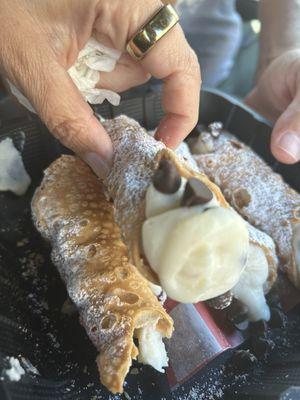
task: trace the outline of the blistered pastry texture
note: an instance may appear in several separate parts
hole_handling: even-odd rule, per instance
[[[194,156],[201,170],[220,187],[227,200],[245,219],[272,237],[276,244],[281,263],[293,283],[300,289],[300,272],[297,268],[292,246],[293,240],[293,231],[300,222],[300,194],[295,191],[284,182],[281,176],[275,173],[255,152],[232,136],[223,132],[219,137],[214,139],[214,145],[211,153]]]
[[[141,259],[141,229],[142,223],[145,218],[145,198],[146,192],[159,161],[163,158],[171,160],[177,168],[180,175],[186,178],[197,177],[210,187],[222,205],[226,207],[227,203],[218,188],[211,182],[207,178],[204,174],[200,174],[190,153],[185,145],[179,147],[178,155],[165,147],[163,143],[157,141],[144,130],[136,121],[125,116],[121,115],[111,120],[107,120],[102,123],[110,136],[114,146],[114,158],[112,168],[105,182],[109,196],[113,199],[115,207],[115,214],[116,220],[121,229],[123,237],[130,251],[130,255],[135,264],[149,280],[157,283],[157,279],[153,272],[145,265]]]
[[[276,280],[277,276],[278,264],[278,258],[276,254],[276,250],[274,241],[270,236],[251,225],[251,224],[247,223],[248,230],[249,234],[250,243],[261,248],[265,254],[268,264],[268,268],[269,272],[268,274],[268,278],[264,286],[264,293],[268,293],[271,288]]]
[[[101,381],[112,393],[123,392],[123,383],[130,366],[132,358],[136,358],[138,350],[133,341],[135,329],[151,324],[167,338],[172,335],[173,323],[149,287],[149,283],[128,260],[127,250],[120,238],[120,231],[114,220],[113,205],[105,197],[102,186],[96,177],[82,161],[72,156],[62,156],[47,169],[41,185],[36,191],[32,203],[32,212],[34,223],[42,235],[52,243],[52,259],[66,285],[70,297],[79,310],[80,320],[91,340],[99,352],[97,360]]]

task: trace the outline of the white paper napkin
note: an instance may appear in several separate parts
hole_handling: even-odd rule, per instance
[[[120,102],[120,95],[110,90],[96,88],[96,86],[101,80],[101,72],[109,72],[113,71],[121,54],[118,50],[106,47],[93,38],[90,38],[83,49],[79,53],[77,60],[73,66],[68,71],[68,73],[86,101],[92,104],[101,104],[106,99],[113,105],[117,106]],[[18,101],[30,111],[36,113],[35,109],[25,96],[8,80],[9,85],[12,93],[18,100]]]

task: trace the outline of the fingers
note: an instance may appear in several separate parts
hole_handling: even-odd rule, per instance
[[[104,128],[93,114],[92,110],[84,100],[68,74],[59,64],[54,61],[43,65],[35,71],[35,81],[33,85],[23,84],[23,90],[51,132],[66,146],[71,149],[85,160],[100,177],[104,177],[107,172],[111,162],[112,156],[112,144]]]
[[[257,112],[263,116],[271,122],[274,122],[276,119],[276,110],[273,109],[272,104],[265,99],[263,93],[265,92],[261,90],[258,90],[258,88],[254,88],[247,96],[244,100],[244,103],[255,111]]]
[[[162,103],[164,111],[166,115],[160,123],[156,134],[156,138],[161,140],[169,147],[176,148],[181,141],[187,136],[196,124],[198,120],[201,81],[200,68],[197,57],[189,46],[179,25],[177,25],[161,39],[141,62],[146,71],[150,72],[155,77],[163,80],[163,98]]]
[[[275,124],[271,138],[271,150],[275,158],[282,163],[291,164],[298,162],[300,158],[300,98],[296,97],[280,116]],[[276,115],[271,103],[267,101],[264,101],[264,97],[261,91],[259,92],[256,88],[245,98],[245,103],[272,122],[276,121],[274,114]]]
[[[198,119],[201,80],[199,63],[195,54],[189,46],[181,28],[178,24],[163,37],[153,47],[140,63],[144,72],[163,80],[163,108],[166,115],[159,125],[156,136],[160,140],[164,141],[167,146],[174,148],[186,137],[196,124]],[[162,6],[162,2],[158,0],[144,0],[141,4],[140,0],[108,2],[106,9],[102,8],[103,3],[99,2],[98,16],[93,26],[99,37],[109,37],[112,45],[123,52],[128,41],[155,12]],[[114,24],[110,23],[113,19]]]
[[[151,75],[142,68],[141,64],[134,60],[127,54],[122,54],[114,70],[110,72],[101,72],[100,83],[96,86],[104,89],[108,89],[117,92],[122,92],[131,88],[142,84],[146,82],[150,79]]]
[[[274,156],[280,161],[287,164],[293,164],[300,161],[300,97],[298,94],[292,102],[279,118],[276,123],[273,130],[272,134],[271,143],[271,149]]]

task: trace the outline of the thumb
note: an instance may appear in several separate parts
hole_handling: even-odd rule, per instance
[[[271,142],[271,149],[274,156],[280,161],[286,164],[293,164],[300,161],[300,97],[298,94],[287,108],[281,115],[277,121],[275,125],[272,133]]]
[[[25,93],[33,104],[38,113],[48,128],[64,145],[72,150],[88,163],[95,173],[102,178],[107,174],[111,162],[113,150],[111,141],[107,133],[96,117],[95,117],[91,108],[84,100],[69,75],[59,64],[55,62],[50,69],[49,65],[46,71],[42,70],[42,78],[36,77],[33,87],[25,89]]]
[[[257,112],[270,121],[274,122],[276,118],[276,114],[278,114],[278,110],[274,109],[271,102],[269,101],[268,100],[265,90],[260,90],[256,87],[254,87],[250,93],[245,97],[244,102],[244,103],[255,111]]]

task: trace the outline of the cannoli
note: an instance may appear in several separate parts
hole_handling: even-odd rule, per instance
[[[114,201],[116,220],[120,227],[125,241],[129,249],[132,262],[154,283],[159,282],[170,298],[184,303],[197,302],[218,296],[234,287],[239,280],[246,264],[249,247],[249,235],[243,219],[231,209],[217,186],[210,181],[203,173],[199,173],[191,156],[184,147],[176,154],[154,139],[135,121],[124,116],[120,116],[102,123],[112,139],[115,151],[112,169],[104,182],[107,188],[108,194]]]
[[[271,236],[275,243],[282,267],[287,273],[290,279],[296,287],[300,289],[300,194],[291,188],[285,183],[280,175],[276,173],[250,148],[228,133],[215,131],[213,136],[210,132],[202,132],[193,147],[194,157],[202,171],[220,187],[229,203],[246,219],[253,225]]]
[[[62,156],[47,169],[41,185],[36,191],[32,203],[32,213],[34,222],[38,230],[52,244],[52,259],[66,285],[70,298],[79,310],[80,320],[90,339],[98,350],[97,363],[102,383],[113,393],[122,392],[124,380],[133,359],[138,356],[139,361],[150,365],[162,372],[168,361],[162,338],[171,336],[173,329],[173,322],[152,291],[149,283],[128,260],[126,245],[122,242],[119,228],[115,222],[113,205],[105,196],[102,186],[89,167],[80,160],[72,156]],[[134,337],[138,338],[138,348],[134,343]]]

